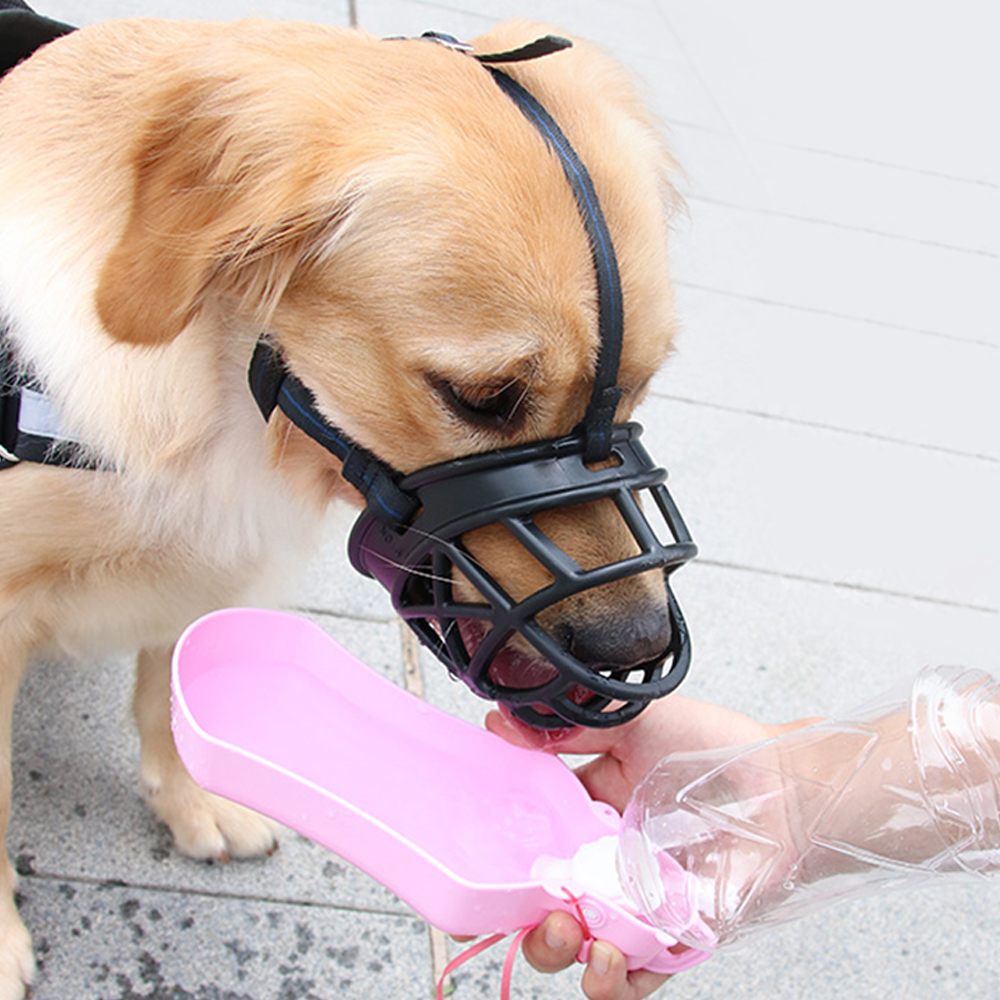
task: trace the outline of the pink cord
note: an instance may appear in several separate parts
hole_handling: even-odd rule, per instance
[[[466,962],[503,940],[508,935],[497,933],[474,944],[459,955],[446,966],[437,984],[436,1000],[443,1000],[443,992],[445,983],[452,972]],[[501,1000],[510,1000],[510,991],[512,972],[518,949],[524,938],[534,927],[530,926],[522,929],[516,934],[508,949],[503,968],[501,982]]]
[[[508,950],[503,967],[501,982],[501,1000],[510,1000],[510,989],[512,972],[518,949],[526,935],[534,928],[527,927],[520,930],[514,938]]]
[[[436,1000],[443,1000],[444,985],[451,973],[460,966],[498,943],[507,936],[503,933],[497,933],[472,945],[445,966],[437,985]],[[538,924],[520,929],[515,936],[508,949],[502,972],[500,1000],[510,1000],[510,989],[513,966],[519,947],[524,939]],[[584,949],[594,938],[584,914],[581,904],[582,897],[576,896],[565,885],[562,889],[565,901],[573,907],[584,934]],[[584,958],[587,952],[582,952]]]
[[[497,933],[471,946],[447,964],[437,984],[436,1000],[443,1000],[444,984],[452,972],[463,964],[502,940],[506,935]]]
[[[584,942],[591,941],[594,937],[590,929],[582,908],[581,903],[582,897],[576,896],[567,888],[563,886],[562,890],[565,894],[565,901],[573,906],[579,923],[584,934]]]

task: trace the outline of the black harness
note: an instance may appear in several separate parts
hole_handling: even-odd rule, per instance
[[[55,413],[39,384],[17,364],[2,315],[0,318],[0,471],[21,461],[93,467],[75,442],[60,431]],[[0,78],[47,43],[74,30],[70,26],[39,16],[20,0],[0,0]]]
[[[567,436],[460,458],[404,476],[330,423],[319,410],[309,387],[287,368],[279,350],[262,338],[249,367],[249,386],[266,421],[276,408],[342,462],[342,476],[367,499],[348,541],[351,562],[358,571],[379,580],[389,591],[397,611],[452,673],[482,697],[503,702],[522,720],[544,729],[574,724],[603,727],[620,724],[681,683],[690,663],[689,632],[669,584],[670,574],[698,552],[666,487],[666,472],[654,464],[641,444],[639,425],[613,423],[621,392],[617,382],[623,335],[623,298],[615,252],[591,178],[563,132],[541,104],[513,78],[493,66],[551,55],[572,43],[549,35],[511,52],[474,56],[548,143],[570,184],[590,243],[597,282],[599,347],[591,396],[582,422]],[[579,660],[565,640],[558,640],[537,623],[539,613],[578,593],[652,570],[662,570],[668,602],[671,645],[649,661],[638,664],[595,664]],[[6,339],[0,337],[0,469],[19,460],[80,465],[82,449],[29,420],[39,389],[17,367]],[[585,570],[538,527],[535,514],[594,501],[613,502],[635,542],[637,554]],[[490,524],[501,524],[548,571],[553,583],[517,601],[473,558],[463,540],[464,535]],[[21,44],[9,43],[15,63],[49,40],[72,29],[33,15],[19,0],[0,0],[24,31]],[[545,676],[518,687],[496,666],[520,642],[532,647],[545,664]],[[464,577],[478,597],[458,599],[454,587],[456,573]],[[425,37],[461,52],[470,49],[449,36],[429,32]],[[657,509],[666,528],[655,529],[646,514]]]
[[[71,26],[38,15],[21,0],[0,0],[0,77],[47,43],[74,30]]]

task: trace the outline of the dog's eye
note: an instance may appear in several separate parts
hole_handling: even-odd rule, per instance
[[[507,431],[514,430],[522,421],[525,411],[526,386],[517,378],[493,385],[462,386],[458,387],[444,378],[429,376],[429,382],[450,410],[464,421],[478,427]]]

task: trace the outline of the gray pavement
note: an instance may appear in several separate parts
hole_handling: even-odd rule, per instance
[[[437,29],[468,37],[501,17],[528,16],[599,41],[634,70],[688,175],[681,183],[689,211],[675,225],[675,275],[684,336],[640,415],[703,553],[675,579],[695,639],[695,661],[685,691],[775,721],[849,707],[939,661],[998,671],[1000,584],[997,258],[1000,251],[1000,170],[992,121],[997,14],[990,4],[756,2],[684,0],[427,2],[423,0],[48,0],[43,11],[76,24],[129,15],[230,18],[251,14],[350,23],[387,35]],[[327,852],[290,833],[269,861],[210,866],[179,857],[138,798],[135,739],[128,713],[130,666],[117,659],[85,664],[39,663],[30,671],[15,719],[15,808],[8,844],[21,872],[21,908],[37,944],[41,969],[34,1000],[265,1000],[432,997],[435,943],[427,926],[389,893]],[[772,934],[751,949],[718,956],[664,988],[676,1000],[1000,999],[1000,888],[960,882],[913,893],[846,904]],[[344,515],[334,513],[325,543],[293,603],[388,676],[403,682],[403,639],[384,596],[349,570],[343,554]],[[417,676],[431,702],[478,721],[485,708],[425,658]],[[577,969],[547,978],[518,964],[512,996],[519,999],[580,997]],[[454,978],[456,999],[499,996],[499,954],[477,959]]]

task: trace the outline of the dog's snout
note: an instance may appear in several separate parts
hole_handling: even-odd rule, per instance
[[[635,607],[629,614],[614,621],[587,621],[571,623],[567,628],[568,649],[579,661],[597,666],[632,667],[663,656],[670,646],[672,634],[670,618],[667,606],[659,605]]]

